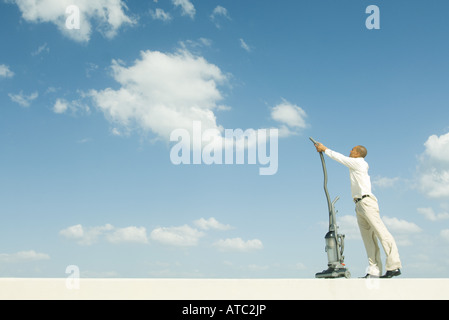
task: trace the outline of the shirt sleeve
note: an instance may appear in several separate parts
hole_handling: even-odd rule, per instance
[[[325,154],[329,156],[332,159],[342,164],[351,169],[356,170],[361,170],[362,168],[360,162],[358,158],[353,158],[345,156],[328,148],[328,149],[325,150]]]

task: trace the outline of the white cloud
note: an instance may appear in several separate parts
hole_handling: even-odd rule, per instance
[[[386,225],[392,232],[401,233],[417,233],[422,231],[423,230],[414,223],[399,219],[394,217],[392,218],[385,216],[382,219]]]
[[[448,133],[438,137],[438,136],[434,135],[430,136],[424,145],[426,149],[425,154],[429,156],[429,157],[438,161],[445,162],[449,163],[449,133]]]
[[[81,245],[91,245],[96,242],[101,235],[108,231],[113,230],[114,226],[107,224],[104,226],[97,227],[85,228],[80,224],[66,228],[60,231],[59,234],[69,239],[77,240],[77,243]]]
[[[10,254],[0,254],[0,262],[7,262],[11,263],[18,262],[25,262],[32,261],[47,260],[51,257],[47,254],[35,252],[34,250],[30,250],[28,251],[21,251],[16,253]]]
[[[186,225],[174,227],[158,227],[153,230],[150,235],[151,240],[167,245],[179,247],[192,247],[198,245],[200,239],[206,236],[206,231],[217,230],[221,230],[223,231],[232,229],[232,226],[220,223],[214,217],[207,219],[201,218],[193,222],[196,228]],[[236,238],[232,239],[220,240],[212,244],[221,251],[249,251],[263,248],[261,241],[256,239],[254,240],[244,241],[240,238]]]
[[[218,129],[214,110],[219,107],[218,102],[222,99],[222,95],[217,86],[224,83],[227,78],[218,67],[207,62],[204,58],[195,56],[184,50],[173,54],[167,54],[155,51],[142,51],[139,59],[131,67],[126,67],[114,59],[111,66],[114,79],[122,86],[116,90],[108,88],[101,91],[91,90],[89,94],[97,108],[103,112],[105,116],[116,128],[121,127],[126,131],[136,129],[142,132],[151,132],[163,140],[168,141],[172,131],[181,128],[191,131],[193,121],[201,121],[203,129]]]
[[[199,239],[205,234],[198,230],[187,225],[178,227],[160,227],[155,229],[151,232],[150,236],[152,240],[160,242],[167,245],[178,246],[197,246]]]
[[[59,89],[60,88],[56,88],[51,86],[50,88],[49,86],[45,92],[45,94],[48,94],[57,92]]]
[[[160,8],[158,8],[154,10],[150,10],[150,13],[153,19],[158,20],[164,21],[166,22],[172,20],[172,18],[170,14],[166,12],[162,9]]]
[[[94,28],[108,38],[114,37],[119,29],[124,25],[132,25],[137,22],[125,14],[127,8],[123,0],[97,0],[93,1],[87,0],[11,0],[10,2],[15,3],[18,7],[22,14],[22,18],[29,22],[38,23],[47,22],[55,24],[63,34],[76,41],[85,42],[89,41],[91,36],[93,27],[92,24],[95,24]],[[66,8],[73,5],[79,8],[80,16],[80,30],[66,28],[66,21],[69,16],[66,12]]]
[[[305,111],[300,107],[282,98],[282,102],[271,109],[271,118],[276,121],[281,123],[281,127],[279,129],[279,136],[284,137],[297,134],[299,129],[303,129],[307,127],[307,123],[306,121],[307,115]]]
[[[93,63],[86,63],[86,77],[89,78],[91,77],[93,73],[94,73],[98,70],[99,66]]]
[[[361,239],[359,226],[358,225],[357,219],[355,215],[344,215],[346,216],[342,216],[338,219],[338,223],[340,228],[340,233],[345,234],[345,239],[349,240],[356,239]]]
[[[70,102],[64,99],[57,99],[52,109],[54,113],[58,114],[62,114],[66,113],[70,111],[71,114],[75,114],[79,112],[83,112],[87,114],[91,113],[90,112],[90,109],[88,105],[84,104],[81,100],[74,100]]]
[[[422,232],[422,229],[414,223],[410,222],[396,218],[392,218],[386,216],[382,217],[382,218],[387,228],[393,235],[398,245],[407,246],[412,244],[411,240],[411,236],[415,235],[418,233]]]
[[[145,228],[132,226],[123,228],[116,228],[110,224],[102,226],[85,228],[80,224],[65,228],[58,233],[68,239],[76,240],[79,245],[91,245],[97,242],[100,238],[104,238],[107,241],[114,244],[121,243],[141,243],[146,244],[148,241]]]
[[[94,106],[103,113],[105,117],[111,124],[115,133],[126,134],[136,132],[145,136],[153,135],[156,140],[169,141],[173,131],[180,129],[185,130],[192,136],[194,123],[200,123],[202,132],[214,132],[214,136],[209,141],[215,141],[218,146],[224,146],[223,127],[217,124],[216,112],[230,109],[220,104],[223,97],[220,87],[228,84],[230,76],[222,72],[219,67],[206,61],[203,57],[195,55],[186,49],[184,43],[183,48],[173,53],[165,53],[157,51],[141,51],[140,56],[132,65],[128,66],[121,60],[113,60],[111,66],[111,73],[115,81],[120,85],[118,89],[106,88],[100,91],[93,89],[83,96],[90,98]],[[279,136],[284,137],[298,133],[298,130],[307,127],[305,120],[307,115],[303,109],[283,99],[282,103],[273,108],[271,115],[274,120],[283,123],[279,130]],[[209,45],[209,40],[200,38],[201,45]]]
[[[214,247],[215,245],[219,250],[224,251],[237,251],[244,252],[256,250],[260,250],[264,247],[263,246],[262,242],[258,239],[256,239],[245,241],[240,238],[229,238],[224,240],[222,239],[214,243]]]
[[[399,180],[399,177],[390,178],[386,177],[375,177],[372,182],[373,186],[381,188],[390,188],[394,186]]]
[[[8,78],[12,78],[14,76],[14,72],[11,71],[9,67],[9,66],[2,64],[0,66],[0,77]]]
[[[430,168],[425,171],[427,172],[422,172],[419,180],[420,184],[420,188],[423,193],[432,198],[445,198],[449,197],[449,170],[438,168]]]
[[[145,227],[139,227],[131,226],[129,227],[116,229],[111,233],[106,236],[107,240],[112,243],[141,243],[145,244],[149,242],[148,241]]]
[[[279,122],[284,123],[291,127],[304,128],[306,127],[306,123],[305,119],[307,116],[304,110],[298,106],[291,103],[284,99],[283,98],[283,102],[279,104],[272,108],[271,114],[271,118]]]
[[[215,7],[211,15],[212,20],[218,16],[222,16],[227,18],[230,19],[230,17],[228,13],[227,9],[219,5],[216,7]]]
[[[147,237],[146,227],[140,227],[132,226],[121,228],[117,228],[110,224],[106,224],[102,226],[86,227],[80,224],[74,225],[61,230],[58,234],[67,239],[74,241],[80,245],[89,246],[101,241],[105,241],[112,244],[129,243],[147,244],[151,241],[174,247],[194,247],[199,245],[199,240],[207,235],[206,231],[220,230],[223,231],[232,229],[232,226],[221,223],[212,217],[208,219],[201,218],[193,222],[196,228],[186,224],[181,226],[165,227],[158,227],[153,229]],[[245,241],[240,238],[235,238],[216,241],[211,245],[221,251],[235,251],[246,252],[255,250],[259,250],[263,248],[262,242],[256,239]]]
[[[449,213],[445,212],[436,214],[432,208],[428,207],[429,208],[418,208],[417,211],[424,216],[427,220],[434,221],[438,221],[442,220],[449,219]]]
[[[57,99],[57,100],[53,108],[53,111],[58,114],[61,114],[66,112],[68,108],[68,102],[65,100],[61,99]]]
[[[193,4],[188,0],[172,0],[173,4],[177,7],[180,7],[182,11],[182,15],[186,15],[193,19],[196,13],[196,10]]]
[[[245,51],[250,52],[252,51],[251,47],[241,38],[238,40],[240,41],[240,45]]]
[[[420,190],[426,195],[432,198],[445,198],[449,197],[449,133],[439,136],[433,135],[428,138],[424,145],[426,149],[419,159],[418,172],[419,186]]]
[[[34,92],[28,96],[26,95],[21,91],[19,94],[8,94],[8,95],[12,101],[24,107],[28,107],[32,104],[30,103],[35,100],[39,95],[37,91],[35,92]]]
[[[67,228],[60,231],[59,234],[65,236],[66,238],[73,239],[79,239],[83,238],[84,234],[84,230],[81,224],[79,224],[77,225],[71,226]]]
[[[210,16],[211,21],[214,22],[214,23],[217,28],[221,28],[221,26],[220,22],[222,19],[231,20],[227,9],[219,5],[216,7],[215,7],[211,15]]]
[[[48,53],[50,52],[50,50],[47,43],[42,44],[44,45],[39,46],[36,50],[31,53],[32,56],[35,56],[40,55],[40,54],[45,52]]]
[[[198,49],[199,48],[206,47],[210,47],[212,44],[213,43],[211,39],[201,37],[197,40],[190,40],[180,41],[179,43],[181,48],[190,52],[200,51]]]
[[[111,130],[111,134],[115,136],[122,136],[122,132],[118,129],[116,128],[112,128]]]
[[[222,230],[228,230],[232,228],[230,225],[225,225],[217,221],[215,218],[212,217],[208,219],[207,220],[203,218],[202,218],[193,222],[199,228],[205,230],[213,229]]]
[[[87,143],[93,140],[90,138],[82,138],[84,139],[77,140],[76,143],[81,144]]]

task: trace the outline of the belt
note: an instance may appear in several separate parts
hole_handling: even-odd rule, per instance
[[[355,198],[353,199],[355,204],[356,203],[357,203],[363,199],[367,197],[370,197],[370,195],[364,195],[360,198]]]

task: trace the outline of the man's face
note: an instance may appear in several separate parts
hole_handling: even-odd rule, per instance
[[[354,147],[350,152],[350,153],[349,157],[353,158],[357,158],[360,157],[360,156],[357,150],[357,147]]]

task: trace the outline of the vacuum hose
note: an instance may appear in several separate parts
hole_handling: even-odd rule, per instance
[[[329,224],[330,226],[333,222],[332,220],[331,222],[332,216],[332,203],[330,199],[329,193],[327,187],[327,183],[328,179],[326,166],[325,163],[324,156],[322,152],[320,152],[320,157],[321,159],[324,176],[324,189],[328,205],[329,215]],[[314,140],[314,139],[310,137],[309,139],[316,145],[319,143]]]

